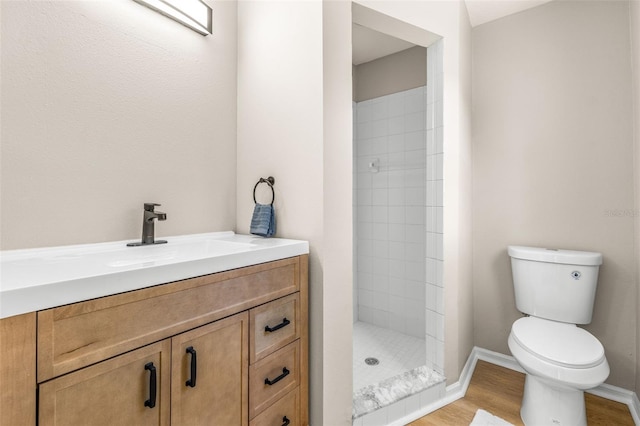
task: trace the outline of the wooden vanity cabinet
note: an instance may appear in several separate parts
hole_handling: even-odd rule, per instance
[[[0,321],[2,397],[0,401],[0,426],[27,425],[47,425],[224,425],[266,424],[265,420],[274,419],[293,425],[308,425],[308,256],[304,255],[82,302],[17,317],[21,331],[8,329],[15,320],[7,318]],[[260,373],[273,376],[273,368],[282,373],[281,358],[289,371],[276,386],[267,386],[277,391],[262,395],[265,380],[254,386],[251,375],[255,369],[262,366]],[[24,372],[14,386],[6,378],[20,369]],[[271,332],[257,331],[265,320],[273,325]],[[261,395],[257,405],[250,400],[254,394]],[[14,345],[10,351],[5,345],[10,342]]]
[[[247,425],[247,368],[248,354],[247,341],[248,317],[246,312],[215,322],[82,369],[46,382],[40,386],[40,401],[39,424],[44,426],[77,425],[108,426],[120,424],[145,425]]]

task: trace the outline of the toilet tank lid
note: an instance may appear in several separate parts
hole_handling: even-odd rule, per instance
[[[602,254],[597,252],[577,251],[573,250],[553,249],[531,247],[519,246],[508,246],[508,253],[510,257],[519,259],[543,262],[564,264],[596,266],[602,264]]]

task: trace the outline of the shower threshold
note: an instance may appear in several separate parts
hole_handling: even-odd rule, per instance
[[[384,380],[379,383],[366,386],[354,392],[352,417],[354,420],[360,417],[379,409],[390,405],[410,396],[419,394],[432,389],[444,390],[445,380],[444,376],[425,366],[421,366],[393,377]],[[439,396],[441,392],[435,392],[434,397],[434,401]],[[430,394],[433,392],[426,392]]]

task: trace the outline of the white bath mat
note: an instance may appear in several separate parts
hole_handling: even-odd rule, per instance
[[[470,425],[471,426],[513,426],[512,424],[498,417],[493,415],[488,412],[481,409],[478,409]]]

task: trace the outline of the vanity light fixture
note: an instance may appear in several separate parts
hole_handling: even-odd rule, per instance
[[[205,3],[201,0],[133,0],[148,7],[184,25],[205,36],[212,33],[212,9]]]

